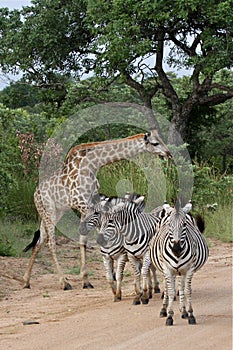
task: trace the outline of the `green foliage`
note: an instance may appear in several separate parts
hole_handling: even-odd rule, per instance
[[[4,239],[6,238],[2,237],[0,239],[0,256],[15,256],[15,252],[10,243],[6,240]]]
[[[199,165],[195,164],[194,167],[194,188],[193,199],[195,204],[200,211],[207,206],[216,203],[223,206],[228,206],[232,204],[233,190],[233,175],[222,175],[218,169],[204,165]]]
[[[34,203],[33,195],[35,190],[36,184],[34,180],[32,179],[19,178],[14,187],[12,187],[8,194],[7,199],[7,215],[8,219],[15,220],[19,220],[23,222],[33,221],[36,222],[38,218],[38,215]]]
[[[219,240],[223,242],[233,242],[233,208],[232,204],[222,205],[220,204],[215,211],[210,209],[205,213],[206,230],[205,228],[205,236],[214,238]]]
[[[20,221],[15,222],[5,221],[0,221],[1,225],[0,226],[0,256],[15,256],[19,257],[23,256],[23,250],[28,243],[32,239],[32,234],[35,230],[35,223],[24,223]]]
[[[25,107],[33,107],[39,102],[38,97],[38,88],[35,88],[35,87],[25,83],[19,81],[19,82],[12,84],[1,91],[0,92],[0,103],[4,104],[7,107],[13,109]]]
[[[115,163],[109,164],[101,168],[98,174],[98,178],[100,185],[99,192],[111,196],[124,196],[126,192],[134,193],[133,192],[146,196],[145,197],[147,204],[147,211],[151,210],[162,203],[163,203],[166,198],[166,179],[163,173],[162,164],[160,160],[148,154],[139,154],[130,161],[122,160]]]

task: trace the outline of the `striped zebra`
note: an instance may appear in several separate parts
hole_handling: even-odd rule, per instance
[[[135,283],[134,281],[136,295],[132,303],[135,305],[142,303],[146,305],[149,301],[149,291],[151,287],[150,277],[150,270],[151,264],[149,244],[156,231],[156,227],[160,220],[160,218],[154,214],[146,213],[140,210],[138,205],[139,199],[137,203],[131,202],[119,203],[112,207],[110,212],[101,213],[101,226],[97,240],[97,242],[101,245],[102,249],[108,249],[117,236],[119,240],[123,238],[123,244],[128,256],[129,261],[134,271]],[[141,286],[141,276],[142,278],[142,289]],[[142,198],[142,203],[144,202],[144,198]]]
[[[121,300],[122,294],[121,289],[125,265],[128,260],[127,252],[124,248],[123,237],[116,232],[115,232],[111,238],[109,242],[108,247],[102,247],[100,248],[106,273],[106,278],[114,295],[114,301],[116,302]],[[137,194],[132,194],[126,193],[125,197],[108,197],[102,194],[92,199],[93,206],[91,204],[85,220],[83,223],[83,232],[88,232],[93,229],[99,230],[101,226],[103,212],[106,217],[116,205],[120,203],[124,204],[127,202],[132,202],[136,204],[138,211],[143,211],[145,206],[144,198]],[[157,281],[155,272],[153,268],[153,279]],[[114,261],[116,261],[116,273],[114,273]]]
[[[172,325],[174,312],[173,309],[173,303],[175,295],[175,282],[176,276],[179,276],[178,280],[179,296],[179,306],[182,318],[188,318],[189,324],[197,324],[193,313],[191,295],[191,283],[193,274],[203,266],[207,260],[208,256],[208,247],[205,239],[202,233],[204,230],[204,221],[199,217],[196,221],[189,213],[192,207],[191,201],[182,208],[178,204],[173,208],[168,206],[164,211],[162,221],[161,219],[159,230],[152,240],[150,248],[152,262],[158,270],[162,271],[165,282],[165,288],[162,308],[160,313],[160,317],[167,317],[166,321],[166,325]],[[185,300],[187,304],[188,312],[186,311]]]

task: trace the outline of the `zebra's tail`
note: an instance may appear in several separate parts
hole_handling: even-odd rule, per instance
[[[32,242],[25,247],[23,251],[23,252],[27,252],[28,250],[33,249],[36,245],[40,237],[40,230],[37,230],[34,234],[34,236]]]
[[[198,228],[201,233],[203,233],[205,229],[205,224],[204,220],[202,216],[198,214],[195,218],[197,225]]]

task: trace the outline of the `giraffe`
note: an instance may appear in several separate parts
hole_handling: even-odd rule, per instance
[[[82,224],[85,218],[92,197],[98,194],[99,184],[96,175],[99,169],[105,165],[123,159],[129,159],[133,156],[144,151],[163,157],[172,158],[171,154],[159,135],[157,130],[153,129],[148,133],[135,135],[121,139],[90,143],[74,146],[68,153],[63,165],[60,170],[50,177],[41,182],[37,187],[34,194],[34,200],[40,219],[40,224],[39,228],[35,233],[33,241],[26,247],[24,251],[34,248],[26,271],[23,277],[24,281],[24,288],[30,288],[30,278],[34,262],[42,244],[46,242],[51,253],[60,283],[62,289],[67,290],[72,289],[64,275],[58,261],[56,253],[55,230],[56,225],[66,210],[73,209],[77,209],[81,215],[81,220],[79,228],[80,234],[80,272],[83,282],[83,288],[93,288],[88,279],[88,274],[86,270],[86,256],[87,232],[82,231]]]

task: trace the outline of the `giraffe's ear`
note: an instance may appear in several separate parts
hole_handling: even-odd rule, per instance
[[[149,141],[148,137],[149,138],[151,134],[150,132],[146,133],[144,135],[144,140],[147,144]]]

